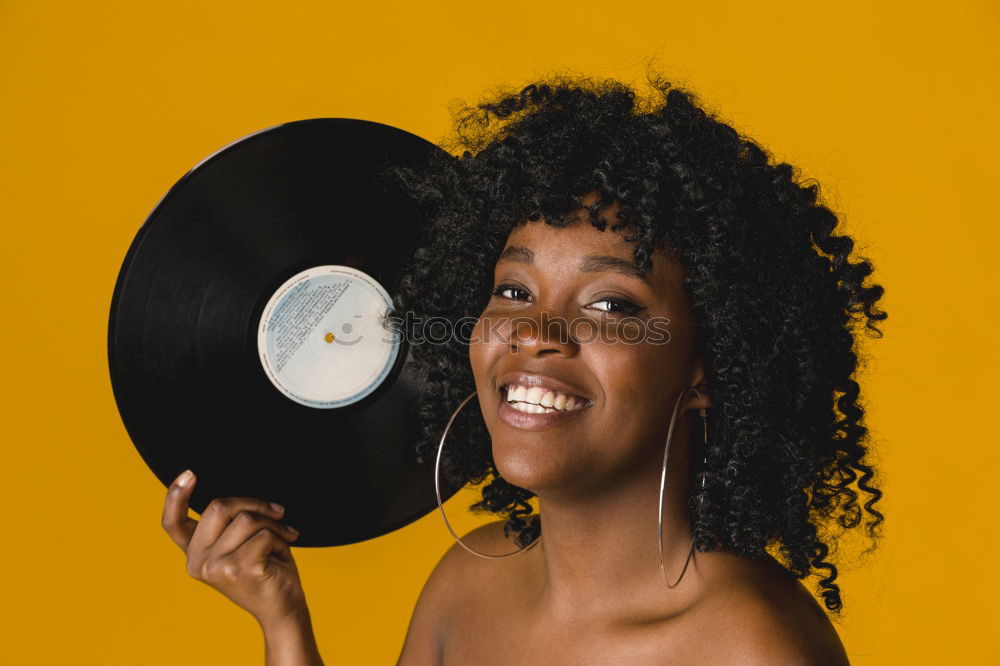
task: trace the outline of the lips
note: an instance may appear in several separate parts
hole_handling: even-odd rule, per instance
[[[542,413],[527,413],[516,409],[509,404],[503,394],[498,394],[498,401],[497,412],[499,419],[508,425],[520,430],[533,431],[539,431],[551,428],[565,422],[570,422],[589,412],[589,406],[571,411],[563,410],[553,410]]]
[[[503,375],[498,390],[498,416],[504,423],[521,430],[537,431],[547,429],[561,423],[573,420],[588,412],[588,408],[593,405],[593,400],[588,397],[586,392],[565,381],[546,375],[523,372],[516,372]],[[508,402],[508,387],[516,387],[529,387],[532,399],[547,403],[552,394],[557,395],[559,407],[565,407],[571,395],[575,409],[544,407],[536,403],[531,405],[532,411],[517,409]],[[522,394],[525,389],[518,388],[514,395]],[[545,399],[540,398],[539,393],[549,397]],[[579,406],[574,405],[578,400]]]
[[[528,388],[519,384],[511,384],[506,387],[506,401],[516,409],[530,413],[542,413],[551,409],[570,411],[583,408],[589,403],[585,400],[565,393],[537,387]]]
[[[544,391],[551,391],[556,394],[561,393],[574,397],[576,401],[584,403],[588,406],[593,402],[588,393],[566,381],[551,376],[538,373],[522,372],[505,373],[500,379],[499,390],[506,395],[506,388],[511,385],[520,385],[529,389],[538,387]]]

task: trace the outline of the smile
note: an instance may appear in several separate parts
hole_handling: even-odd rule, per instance
[[[506,399],[512,408],[522,412],[538,414],[556,411],[572,411],[584,408],[589,401],[581,397],[535,386],[529,387],[519,384],[512,384],[501,388],[502,393],[506,388]]]
[[[518,384],[500,386],[499,395],[498,416],[507,424],[520,429],[537,430],[548,428],[578,415],[592,405],[591,401],[581,397],[535,386],[530,387]]]

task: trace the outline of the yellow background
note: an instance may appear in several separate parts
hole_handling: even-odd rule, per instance
[[[185,572],[183,556],[158,525],[164,489],[143,464],[124,430],[110,389],[106,354],[107,314],[118,268],[138,227],[168,188],[203,157],[252,131],[301,118],[343,116],[388,123],[438,142],[450,128],[449,101],[473,101],[497,83],[523,84],[556,68],[641,82],[644,61],[655,56],[668,78],[697,92],[710,108],[821,183],[886,287],[887,337],[868,346],[875,358],[865,379],[866,405],[880,455],[888,528],[881,550],[841,575],[847,614],[838,629],[855,664],[1000,663],[996,607],[1000,586],[992,569],[998,542],[989,487],[999,460],[995,433],[996,337],[997,42],[1000,5],[990,1],[913,2],[548,2],[460,3],[67,2],[7,0],[0,3],[0,54],[3,96],[0,106],[0,216],[3,226],[3,497],[6,510],[0,619],[0,664],[261,664],[262,640],[254,619]],[[397,657],[418,590],[451,539],[435,512],[408,527],[370,542],[334,549],[296,549],[321,648],[328,664],[389,664]],[[462,508],[458,499],[447,504],[458,525]]]

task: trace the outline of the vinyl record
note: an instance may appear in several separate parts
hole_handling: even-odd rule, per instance
[[[380,322],[392,304],[404,262],[410,259],[425,230],[425,213],[384,170],[393,165],[424,166],[440,148],[413,134],[380,123],[348,118],[323,118],[292,122],[254,133],[214,153],[190,170],[170,189],[138,231],[120,269],[111,304],[108,345],[111,382],[122,420],[141,457],[165,486],[187,467],[199,476],[190,505],[200,513],[214,497],[250,495],[285,505],[285,522],[301,530],[296,546],[342,545],[373,538],[408,524],[436,508],[432,461],[416,462],[417,398],[406,340]],[[457,491],[441,478],[446,497]]]

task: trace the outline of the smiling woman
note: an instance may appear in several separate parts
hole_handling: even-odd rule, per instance
[[[859,332],[879,336],[881,286],[862,284],[873,271],[867,259],[852,260],[853,240],[835,232],[837,216],[819,201],[819,185],[795,182],[793,166],[771,163],[765,149],[699,108],[694,95],[653,76],[650,100],[617,81],[554,77],[459,112],[453,154],[425,172],[399,171],[408,188],[435,210],[428,243],[416,255],[396,301],[409,320],[476,321],[444,342],[411,348],[424,383],[420,456],[433,457],[446,424],[451,422],[441,473],[457,484],[486,482],[474,510],[494,513],[501,519],[462,538],[465,546],[493,553],[527,550],[512,557],[484,560],[455,547],[446,554],[420,595],[401,660],[410,663],[846,663],[845,652],[827,615],[799,580],[818,573],[818,592],[834,617],[843,605],[829,546],[842,532],[861,527],[875,545],[881,521],[857,381]],[[661,546],[663,566],[675,585],[664,585],[659,566]]]

